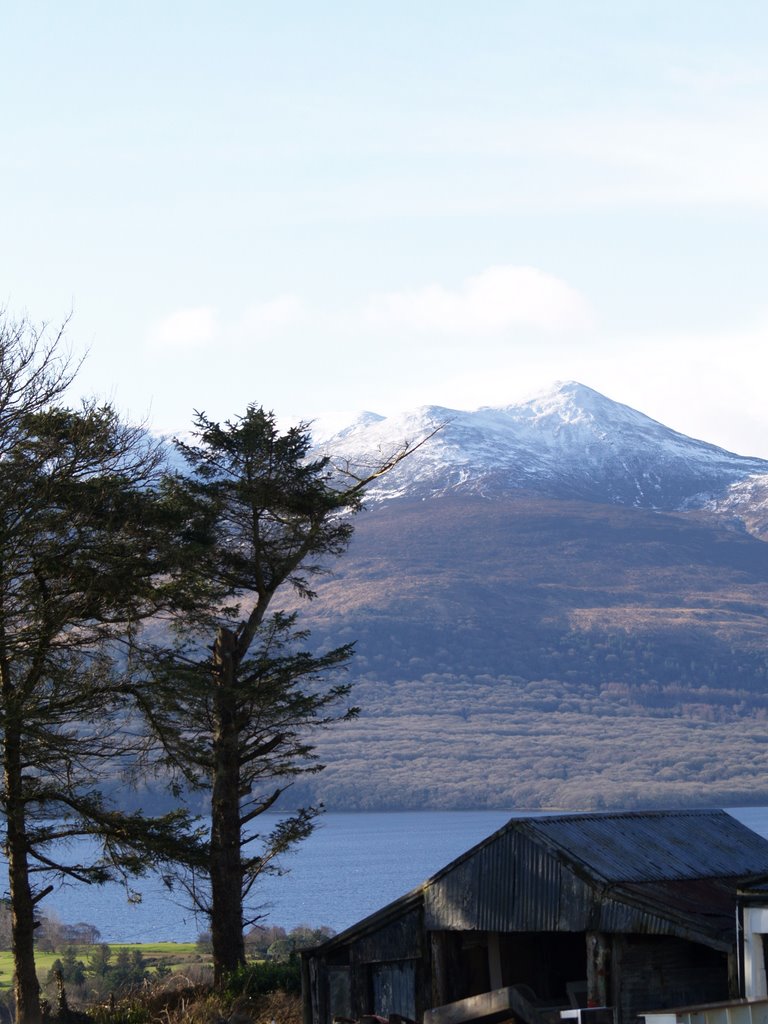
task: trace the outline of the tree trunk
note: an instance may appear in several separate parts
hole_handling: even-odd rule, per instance
[[[16,1005],[16,1019],[19,1024],[41,1024],[40,987],[36,972],[34,948],[34,902],[29,881],[25,816],[22,788],[19,729],[6,720],[4,740],[4,776],[6,799],[8,877],[12,924],[12,939],[15,973],[14,986]]]
[[[237,718],[237,674],[236,639],[232,630],[222,627],[218,631],[213,654],[213,711],[214,719],[213,746],[213,767],[211,813],[212,817],[210,875],[211,883],[211,930],[215,985],[220,988],[226,975],[245,963],[243,920],[240,808],[239,733]]]

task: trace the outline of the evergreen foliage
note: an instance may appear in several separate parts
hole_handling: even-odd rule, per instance
[[[57,958],[53,963],[48,974],[48,983],[56,982],[60,976],[64,983],[78,986],[84,984],[86,967],[84,962],[77,958],[77,953],[74,947],[68,945],[63,952],[61,958]]]
[[[164,472],[163,450],[140,429],[124,424],[111,405],[86,402],[73,409],[63,401],[77,371],[62,348],[62,337],[0,315],[0,813],[4,818],[17,1020],[22,1024],[41,1024],[41,1005],[34,953],[36,908],[59,879],[99,884],[179,861],[190,895],[210,913],[216,980],[244,963],[244,904],[261,872],[278,870],[277,858],[310,832],[319,808],[307,805],[261,835],[253,825],[296,777],[318,771],[311,732],[357,713],[345,704],[349,686],[338,677],[353,652],[347,644],[317,654],[309,652],[295,616],[270,607],[282,587],[312,599],[311,579],[346,548],[365,486],[415,448],[408,445],[361,478],[310,455],[310,434],[306,423],[281,434],[272,414],[252,405],[240,420],[222,426],[198,415],[196,445],[179,444],[191,474],[174,479]],[[176,786],[198,787],[210,794],[213,829],[204,843],[181,809],[156,819],[116,810],[103,795],[103,783],[138,763],[131,717],[139,708]],[[59,841],[86,836],[101,840],[101,856],[85,863]],[[153,647],[140,628],[150,617],[157,633],[171,619],[177,642]],[[91,970],[111,971],[105,946]],[[120,961],[121,974],[141,974],[142,964]],[[63,958],[56,977],[63,1001],[66,966]]]
[[[332,722],[354,717],[358,709],[344,705],[350,688],[337,677],[353,653],[349,644],[315,655],[303,647],[309,636],[296,627],[296,617],[271,608],[281,590],[313,599],[312,579],[326,570],[327,560],[344,552],[353,531],[350,516],[360,509],[364,488],[418,446],[406,445],[363,477],[353,477],[324,458],[312,459],[309,426],[303,423],[281,434],[273,414],[252,404],[241,419],[221,425],[198,414],[194,444],[178,443],[191,473],[176,481],[176,488],[190,506],[197,505],[201,522],[206,519],[214,539],[195,566],[201,603],[176,620],[178,643],[172,648],[145,649],[142,708],[152,732],[162,746],[164,762],[185,783],[210,793],[211,826],[206,869],[191,866],[183,881],[196,906],[209,914],[216,983],[245,963],[244,929],[249,895],[262,872],[279,870],[278,858],[311,832],[319,807],[305,806],[262,833],[255,825],[296,777],[321,770],[314,753],[312,735]]]
[[[168,533],[177,511],[156,489],[163,455],[140,428],[125,426],[110,406],[87,402],[75,410],[61,404],[75,372],[62,352],[60,335],[47,342],[43,331],[0,319],[0,756],[3,768],[0,798],[8,863],[17,1014],[20,1024],[39,1024],[39,987],[34,960],[35,909],[57,877],[95,883],[141,871],[171,853],[173,845],[186,831],[186,816],[179,811],[155,820],[116,811],[103,799],[98,786],[106,775],[118,773],[129,752],[122,722],[130,707],[115,646],[142,620],[173,600],[177,546]],[[59,840],[92,835],[102,841],[103,855],[94,863],[69,860]]]

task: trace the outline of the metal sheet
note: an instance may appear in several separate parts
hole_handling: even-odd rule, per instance
[[[592,929],[650,934],[687,934],[717,938],[730,926],[731,908],[735,902],[735,877],[768,874],[768,842],[723,811],[665,811],[575,815],[516,819],[438,872],[423,886],[332,939],[322,949],[329,950],[368,936],[382,951],[381,959],[390,959],[393,951],[375,934],[424,902],[426,930],[543,931],[578,931]],[[414,946],[399,936],[394,944],[414,956]],[[690,886],[697,879],[706,880],[698,890]],[[730,879],[724,887],[711,880]]]
[[[582,863],[591,873],[607,881],[645,881],[673,879],[744,876],[768,871],[768,842],[724,811],[666,811],[549,817],[524,820],[525,832],[560,851],[570,860]]]
[[[424,886],[426,928],[498,931],[577,931],[593,929],[644,934],[692,934],[730,941],[736,883],[721,877],[768,869],[768,843],[722,811],[656,812],[518,819],[440,872]]]

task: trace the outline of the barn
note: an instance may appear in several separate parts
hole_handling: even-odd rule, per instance
[[[304,1024],[329,1024],[335,1018],[359,1019],[368,1014],[439,1024],[517,1019],[525,1024],[551,1024],[564,1010],[579,1021],[588,1017],[579,1011],[590,1006],[592,1019],[631,1024],[642,1010],[729,1000],[744,994],[744,964],[737,919],[741,893],[752,892],[747,879],[768,876],[768,842],[721,810],[686,810],[517,817],[411,892],[303,956]]]

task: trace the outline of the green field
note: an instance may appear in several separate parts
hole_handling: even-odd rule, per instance
[[[174,971],[183,971],[192,966],[203,966],[210,963],[210,956],[199,951],[194,943],[155,942],[157,943],[109,943],[113,956],[122,948],[140,951],[150,971],[159,963],[163,962]],[[10,988],[12,984],[14,969],[11,951],[0,951],[0,990]],[[43,984],[55,960],[61,958],[61,951],[53,952],[36,951],[36,962],[38,975]],[[93,946],[78,946],[76,955],[87,964]]]

